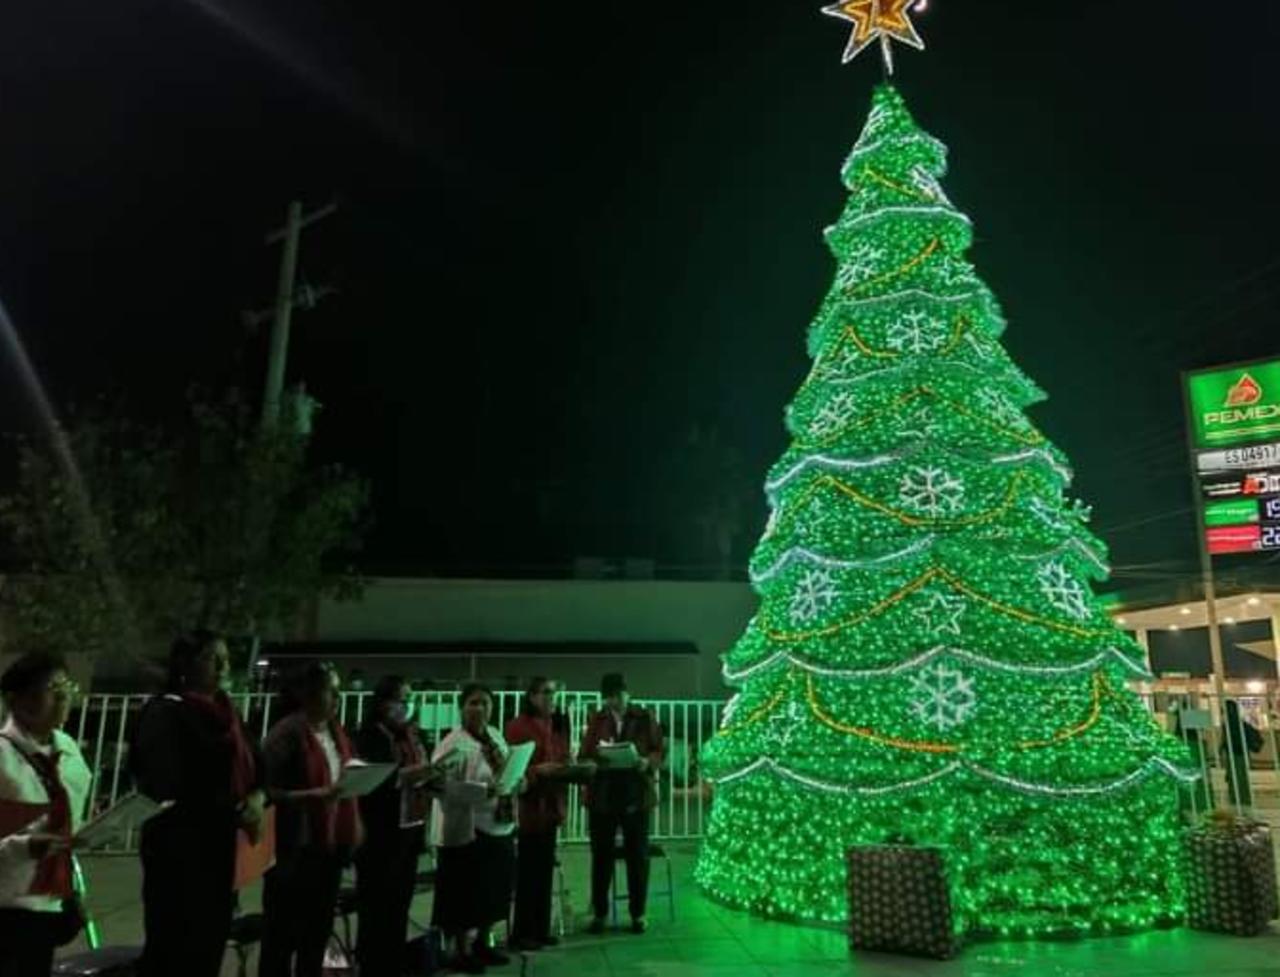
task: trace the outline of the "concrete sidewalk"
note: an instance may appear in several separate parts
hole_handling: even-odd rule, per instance
[[[725,908],[702,897],[692,881],[695,845],[670,848],[675,882],[675,921],[670,918],[668,902],[657,895],[666,886],[662,862],[655,863],[651,888],[650,933],[638,937],[624,931],[600,937],[569,936],[562,947],[528,957],[524,971],[535,977],[811,977],[840,974],[862,977],[904,977],[918,973],[937,977],[1080,977],[1134,975],[1165,977],[1209,974],[1219,977],[1275,977],[1280,973],[1280,933],[1246,940],[1179,930],[1124,937],[1070,942],[981,944],[968,947],[957,961],[937,962],[866,954],[850,955],[843,932],[764,921]],[[142,937],[139,866],[135,857],[86,858],[91,904],[106,943],[139,943]],[[562,853],[570,905],[580,919],[587,905],[587,850],[582,846],[566,846]],[[430,894],[416,899],[412,917],[421,924],[430,919]],[[261,894],[257,887],[244,894],[244,910],[257,912]],[[489,971],[496,977],[521,974],[519,962]],[[224,977],[236,975],[234,956],[228,953],[223,970]],[[256,957],[249,974],[256,974]]]

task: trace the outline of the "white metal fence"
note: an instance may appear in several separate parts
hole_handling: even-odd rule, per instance
[[[667,739],[667,758],[659,777],[659,804],[653,813],[652,834],[655,839],[674,840],[700,838],[709,801],[698,778],[696,762],[702,747],[718,727],[723,703],[717,700],[635,700],[654,711]],[[72,712],[66,730],[78,740],[93,774],[90,811],[99,814],[133,789],[128,763],[129,745],[147,695],[99,694],[86,697]],[[413,693],[414,716],[430,746],[458,723],[458,691],[422,691]],[[261,738],[272,725],[277,698],[268,692],[232,695],[246,728]],[[576,754],[589,713],[600,706],[598,693],[564,692],[560,694],[558,706],[569,718],[571,751]],[[587,841],[586,817],[575,786],[570,788],[568,819],[561,836],[565,841]],[[340,719],[351,732],[359,727],[371,693],[344,692],[340,702]],[[518,713],[523,692],[496,691],[493,724],[501,728]]]
[[[1280,826],[1280,701],[1275,694],[1232,697],[1239,704],[1235,737],[1226,735],[1222,705],[1211,694],[1140,692],[1155,721],[1186,742],[1202,772],[1202,783],[1179,790],[1183,809],[1197,816],[1220,807],[1249,811]],[[659,803],[653,814],[652,832],[655,839],[696,839],[702,836],[710,798],[698,774],[697,757],[718,727],[724,703],[717,700],[636,700],[654,711],[667,737],[667,759],[659,778]],[[91,811],[100,813],[134,788],[128,770],[128,746],[146,695],[89,695],[73,712],[66,729],[78,739],[92,771]],[[457,691],[414,692],[415,717],[428,743],[433,744],[458,723]],[[600,705],[598,693],[563,692],[558,706],[569,718],[571,748],[576,755],[588,714]],[[232,696],[247,727],[259,736],[265,735],[273,720],[274,695],[261,693]],[[585,813],[573,786],[563,840],[575,842],[588,840]],[[346,692],[341,697],[340,718],[351,731],[359,727],[370,693]],[[501,727],[518,712],[522,692],[495,692],[494,724]],[[1252,738],[1258,750],[1231,748]],[[1257,730],[1255,738],[1246,733],[1245,723]]]

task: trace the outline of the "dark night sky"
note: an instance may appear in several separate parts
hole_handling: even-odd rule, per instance
[[[837,170],[860,128],[879,63],[839,64],[846,28],[803,0],[623,4],[296,0],[44,0],[0,12],[0,292],[58,405],[121,391],[143,412],[173,412],[190,380],[261,382],[265,345],[239,325],[238,310],[270,302],[278,256],[260,243],[295,194],[316,205],[338,194],[343,210],[303,239],[302,272],[342,293],[296,321],[291,369],[326,404],[316,450],[367,473],[376,484],[375,562],[456,572],[513,572],[583,554],[705,562],[685,504],[699,486],[682,447],[692,426],[715,427],[755,485],[784,447],[781,410],[805,374],[804,330],[834,270],[819,236],[845,200]],[[1194,555],[1190,515],[1132,524],[1188,506],[1177,370],[1278,352],[1280,110],[1278,5],[934,2],[918,21],[930,50],[901,52],[899,83],[920,122],[952,148],[948,193],[976,224],[975,264],[1006,307],[1009,351],[1052,396],[1034,418],[1076,463],[1077,485],[1121,568]],[[2,406],[16,429],[32,423],[10,361]],[[763,521],[763,502],[751,510],[746,545]]]

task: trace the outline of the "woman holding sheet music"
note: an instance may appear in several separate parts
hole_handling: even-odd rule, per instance
[[[401,676],[386,676],[376,684],[365,722],[356,739],[361,760],[395,765],[395,772],[380,786],[359,800],[366,831],[365,843],[357,855],[358,955],[361,977],[401,977],[405,969],[405,951],[409,912],[416,884],[418,864],[425,847],[425,825],[432,797],[438,793],[444,773],[430,765],[413,718],[409,686]]]
[[[299,675],[294,692],[297,708],[271,730],[264,744],[268,791],[276,806],[277,864],[266,875],[263,899],[265,923],[258,977],[320,977],[326,947],[331,931],[342,871],[363,839],[363,828],[356,799],[341,797],[338,786],[344,766],[352,760],[352,749],[344,729],[336,718],[339,695],[338,675],[328,663],[312,663]]]
[[[139,968],[140,977],[165,977],[179,973],[193,977],[218,977],[230,928],[234,902],[233,888],[238,830],[256,843],[263,819],[262,765],[223,686],[229,669],[228,648],[221,635],[201,629],[178,637],[170,648],[168,690],[145,705],[130,752],[130,765],[140,792],[158,802],[173,801],[173,806],[144,823],[141,839],[145,945]]]
[[[81,825],[92,777],[75,741],[59,728],[66,722],[75,688],[60,657],[31,652],[17,659],[0,678],[0,688],[9,717],[0,732],[0,841],[0,972],[7,977],[49,977],[55,948],[73,939],[80,928],[80,915],[72,907],[71,838]]]
[[[437,850],[437,886],[432,920],[454,944],[453,969],[466,973],[482,973],[487,966],[508,963],[510,958],[488,945],[490,926],[509,917],[514,867],[514,796],[499,796],[501,772],[510,752],[501,732],[490,724],[493,701],[489,689],[475,683],[464,686],[460,697],[462,726],[443,738],[431,760],[446,770],[443,792],[433,806],[431,830],[432,842]]]

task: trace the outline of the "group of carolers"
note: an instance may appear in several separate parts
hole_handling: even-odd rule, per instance
[[[552,945],[551,902],[557,831],[565,819],[569,779],[586,778],[592,854],[592,932],[604,931],[618,832],[623,836],[632,930],[644,933],[648,872],[648,816],[656,801],[655,778],[664,750],[662,731],[650,712],[630,704],[621,675],[604,676],[603,707],[589,719],[577,763],[570,763],[567,721],[554,707],[555,685],[542,677],[531,681],[520,713],[501,731],[490,724],[494,697],[482,684],[466,685],[460,696],[461,722],[428,756],[411,715],[409,685],[399,676],[380,681],[354,743],[337,720],[339,677],[331,665],[314,662],[296,675],[285,714],[259,745],[248,735],[222,687],[228,671],[227,644],[218,634],[202,631],[181,636],[170,649],[168,691],[144,706],[130,750],[130,766],[140,793],[168,805],[143,825],[141,841],[145,942],[139,977],[218,977],[236,905],[237,855],[270,833],[275,855],[264,881],[259,977],[321,977],[344,868],[354,862],[358,908],[357,953],[362,977],[398,977],[404,972],[408,917],[428,832],[437,859],[432,921],[451,942],[451,969],[474,974],[510,960],[492,941],[489,928],[515,911],[508,945],[525,952]],[[63,731],[76,690],[59,658],[33,652],[18,659],[0,678],[7,718],[0,732],[0,825],[23,823],[0,838],[0,972],[8,977],[49,977],[55,949],[73,940],[85,921],[72,884],[71,840],[82,824],[92,778],[75,741]],[[337,787],[345,766],[354,759],[395,765],[390,778],[357,802]],[[513,745],[534,744],[528,770],[511,795],[499,795],[502,769]],[[634,743],[636,755],[620,764],[606,745]]]

